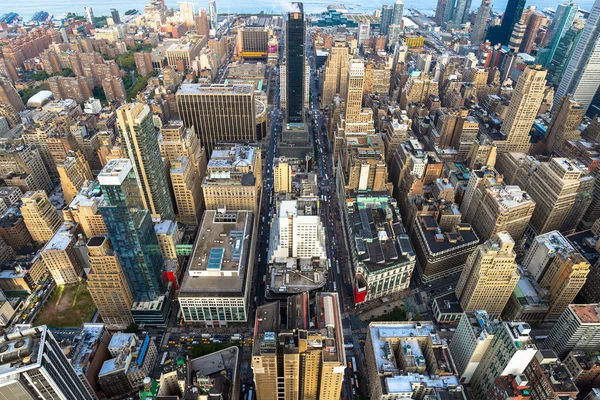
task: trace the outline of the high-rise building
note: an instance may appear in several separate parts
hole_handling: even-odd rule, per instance
[[[109,77],[102,80],[102,87],[105,93],[107,101],[112,102],[118,102],[125,103],[127,100],[127,95],[122,78],[119,76],[114,77]]]
[[[566,366],[560,361],[555,353],[551,350],[541,350],[536,353],[534,358],[529,362],[522,375],[530,386],[529,394],[531,400],[543,400],[555,398],[569,398],[574,399],[578,396],[579,391],[573,380]]]
[[[571,304],[565,310],[548,334],[547,338],[544,342],[544,347],[551,349],[561,358],[566,357],[570,351],[596,351],[600,346],[600,306],[597,304]]]
[[[183,84],[176,93],[177,105],[180,117],[186,128],[193,127],[200,140],[201,145],[206,148],[207,154],[211,154],[216,143],[220,141],[252,141],[258,139],[256,129],[256,113],[253,86],[248,84],[232,85],[209,85]]]
[[[93,25],[95,24],[95,20],[93,12],[92,7],[87,6],[85,7],[84,8],[84,15],[87,22]]]
[[[125,329],[130,323],[134,322],[131,310],[133,302],[133,298],[117,256],[114,252],[110,244],[110,239],[104,236],[94,236],[88,241],[87,245],[90,267],[90,271],[88,275],[88,289],[102,319],[109,329]]]
[[[536,39],[537,39],[540,28],[546,19],[546,17],[537,13],[533,13],[529,15],[529,20],[527,24],[527,28],[524,35],[519,51],[527,54],[531,53],[534,48]]]
[[[372,109],[362,107],[363,94],[364,90],[365,67],[363,59],[352,59],[349,64],[348,69],[347,90],[346,101],[345,120],[343,126],[346,136],[364,136],[375,132]],[[337,153],[338,149],[336,144],[334,144],[334,153]]]
[[[494,169],[472,171],[467,190],[469,198],[463,196],[464,210],[464,221],[470,223],[480,239],[484,241],[491,238],[499,232],[504,231],[508,232],[514,241],[519,241],[523,235],[533,214],[536,204],[528,194],[516,185],[507,185],[502,182],[501,176],[491,180],[483,179],[479,185],[473,182],[479,180],[481,176],[492,171],[497,174]],[[471,185],[475,186],[475,190],[470,192]],[[465,203],[469,203],[468,209]]]
[[[110,13],[111,11],[111,16],[115,24],[120,24],[121,22],[120,16],[118,10],[114,8],[111,8]]]
[[[342,94],[344,97],[347,91],[348,67],[350,59],[348,44],[344,41],[334,41],[334,42],[324,67],[323,75],[321,109],[330,105],[336,95]]]
[[[491,43],[493,45],[500,43],[504,45],[508,45],[514,26],[521,18],[525,6],[526,0],[509,0],[506,7],[502,20],[501,25],[490,27],[487,33],[487,38]]]
[[[594,352],[587,353],[580,351],[571,351],[563,361],[564,365],[568,370],[575,384],[579,389],[581,393],[586,393],[592,388],[597,388],[600,383],[600,355]]]
[[[444,21],[444,17],[448,0],[438,0],[437,3],[436,10],[434,18],[434,20],[437,24],[441,26]]]
[[[505,135],[505,140],[496,141],[498,153],[513,151],[528,152],[530,145],[530,138],[529,134],[534,121],[545,95],[546,79],[545,80],[547,71],[538,65],[533,66],[527,66],[521,75],[518,80],[508,108],[506,116],[502,124],[502,131]]]
[[[452,22],[455,27],[459,27],[463,24],[468,21],[470,16],[471,0],[456,0],[456,2],[452,17]]]
[[[404,1],[402,0],[396,0],[394,4],[393,10],[392,21],[391,25],[403,26],[402,25],[402,20],[404,5]]]
[[[58,212],[51,202],[46,194],[42,189],[37,191],[30,191],[25,193],[22,198],[22,204],[20,208],[25,224],[33,240],[39,243],[46,243],[51,239],[62,224],[63,218]]]
[[[578,5],[570,1],[566,3],[558,5],[554,16],[541,44],[543,48],[539,49],[536,58],[536,63],[538,63],[545,67],[548,67],[555,54],[561,39],[569,30],[571,28],[578,9]]]
[[[280,327],[280,301],[257,307],[252,354],[252,367],[254,374],[254,380],[258,400],[275,400],[281,398],[321,399],[334,400],[339,398],[341,394],[346,361],[343,346],[343,333],[341,321],[341,312],[337,293],[318,293],[315,298],[316,315],[314,328],[310,326],[310,317],[307,306],[309,301],[307,292],[290,298],[287,303],[288,319],[286,328]]]
[[[24,111],[25,107],[23,102],[17,91],[10,81],[1,77],[0,78],[0,102],[4,104],[10,104],[17,112]]]
[[[514,248],[515,243],[507,232],[500,232],[488,240],[469,256],[464,267],[456,287],[456,294],[464,311],[469,312],[480,310],[486,310],[492,318],[499,316],[502,312],[519,279]]]
[[[260,151],[258,144],[221,143],[216,145],[207,166],[207,172],[202,184],[203,195],[207,210],[214,210],[225,207],[229,210],[248,210],[258,213],[259,197],[262,185],[262,163]]]
[[[195,25],[194,16],[195,18],[195,13],[194,4],[190,2],[180,2],[179,5],[180,13],[180,17],[186,25],[188,30],[191,30]]]
[[[494,384],[498,376],[511,375],[517,376],[523,373],[528,364],[533,358],[538,351],[536,346],[532,344],[530,336],[531,328],[528,323],[520,322],[501,322],[498,327],[491,342],[487,348],[472,377],[471,382],[471,386],[474,392],[474,398],[479,399],[488,399],[487,394]]]
[[[467,312],[463,313],[456,328],[454,338],[450,343],[449,348],[456,366],[458,375],[462,384],[466,384],[470,383],[472,377],[481,362],[483,357],[491,343],[497,330],[501,327],[497,320],[491,320],[485,310],[478,310],[473,312]]]
[[[250,300],[257,233],[254,229],[257,224],[251,211],[233,211],[221,209],[205,211],[186,273],[182,281],[178,296],[183,318],[186,322],[199,323],[208,326],[226,326],[231,323],[247,321]]]
[[[565,71],[572,57],[582,33],[582,29],[576,26],[572,26],[564,35],[560,40],[557,46],[557,48],[554,54],[548,65],[548,80],[553,86],[558,86],[562,80]]]
[[[96,181],[86,181],[83,185],[78,193],[63,211],[64,220],[79,224],[85,237],[90,238],[94,236],[107,235],[106,227],[98,208],[104,204],[104,198]]]
[[[23,193],[32,190],[43,190],[48,192],[52,190],[53,185],[41,155],[39,149],[29,146],[7,146],[0,147],[0,176],[6,182],[15,176],[22,176],[21,185],[12,185],[18,186]]]
[[[487,29],[488,19],[490,18],[491,4],[491,0],[483,0],[476,14],[475,20],[471,34],[471,41],[473,45],[479,45],[484,42]]]
[[[210,24],[206,9],[200,9],[198,14],[195,18],[195,27],[197,34],[202,35],[209,38],[210,32]]]
[[[512,31],[508,45],[509,49],[517,53],[522,44],[525,33],[527,28],[526,24],[520,22],[515,24]]]
[[[577,44],[569,61],[559,85],[555,92],[554,109],[560,104],[560,99],[569,94],[573,96],[573,99],[579,102],[586,113],[600,85],[600,0],[596,0],[587,19]]]
[[[90,394],[49,329],[44,325],[31,328],[25,328],[12,333],[8,333],[0,339],[0,349],[6,349],[3,353],[4,357],[1,362],[0,375],[3,384],[0,388],[0,397],[10,399],[35,400],[45,398],[91,400],[95,398]]]
[[[163,290],[161,271],[163,264],[163,260],[151,220],[150,213],[145,207],[139,187],[136,174],[129,159],[115,159],[109,161],[98,176],[105,202],[100,208],[100,212],[104,220],[112,246],[116,253],[135,301],[154,301]]]
[[[584,111],[582,106],[579,102],[575,101],[570,96],[566,96],[560,99],[560,104],[557,109],[547,130],[546,137],[546,152],[551,153],[558,150],[562,150],[564,144],[569,141],[578,139],[581,135],[579,128],[582,120]]]
[[[389,26],[392,24],[393,12],[393,7],[389,5],[383,5],[381,10],[380,23],[380,33],[383,35],[387,35]]]
[[[353,282],[356,303],[361,303],[402,291],[408,288],[415,263],[415,256],[408,236],[403,226],[397,203],[386,193],[374,192],[370,194],[360,194],[348,204],[349,212],[345,213],[343,223],[349,252],[350,264],[354,275]],[[373,223],[365,223],[369,216],[373,217]],[[386,227],[385,232],[377,227]]]
[[[274,218],[270,229],[269,252],[268,261],[273,262],[285,262],[290,258],[316,258],[323,259],[327,258],[325,241],[326,237],[326,232],[322,222],[318,206],[318,201],[316,197],[311,197],[294,200],[284,200],[279,203],[276,217]]]
[[[391,193],[393,188],[391,183],[388,180],[388,172],[385,160],[384,155],[370,147],[364,147],[351,147],[347,149],[346,160],[344,167],[345,173],[345,190],[354,192],[375,191],[387,191]]]
[[[198,225],[198,220],[204,209],[204,205],[202,189],[202,181],[203,177],[198,175],[196,170],[190,159],[186,157],[178,157],[170,162],[170,178],[176,203],[179,222],[188,225]]]
[[[152,218],[157,220],[164,219],[174,219],[174,212],[164,165],[161,156],[155,130],[149,106],[139,103],[131,103],[120,107],[117,111],[117,118],[121,134],[125,140],[128,156],[136,176],[144,208],[151,211]]]
[[[61,226],[40,252],[43,261],[46,267],[58,285],[77,283],[83,271],[82,265],[76,253],[75,245],[81,230],[79,226],[70,222],[64,222]]]
[[[545,234],[536,236],[531,246],[525,255],[523,263],[536,281],[540,284],[540,288],[548,290],[549,312],[544,319],[555,322],[562,314],[568,305],[572,303],[586,281],[590,268],[590,264],[580,253],[576,251],[567,239],[557,231],[552,231]]]
[[[65,203],[70,203],[79,192],[86,180],[93,180],[93,176],[88,163],[80,151],[70,151],[67,156],[64,162],[57,164],[57,169],[59,174],[61,186],[62,187],[65,200]]]
[[[293,11],[288,12],[285,31],[285,71],[286,75],[285,84],[286,88],[285,93],[286,98],[285,103],[285,123],[304,123],[304,103],[305,91],[309,89],[305,85],[305,45],[306,35],[303,6],[302,3],[292,3]]]
[[[214,29],[216,32],[218,29],[218,17],[216,1],[214,0],[209,0],[208,4],[209,10],[210,21],[211,29]]]

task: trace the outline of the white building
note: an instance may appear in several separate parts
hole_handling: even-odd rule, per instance
[[[547,338],[544,342],[544,347],[554,350],[560,358],[564,358],[569,352],[574,350],[585,351],[597,351],[600,347],[600,304],[572,304],[567,308],[549,333]]]
[[[539,282],[546,271],[546,269],[551,263],[555,256],[561,253],[575,253],[576,251],[568,240],[558,231],[552,231],[535,237],[531,246],[528,250],[523,260],[522,265],[526,267],[534,279]]]
[[[269,244],[269,262],[284,262],[289,258],[318,258],[323,259],[327,258],[325,241],[326,233],[319,214],[318,200],[315,196],[310,198],[301,198],[297,200],[286,200],[280,202],[277,216],[273,219]]]

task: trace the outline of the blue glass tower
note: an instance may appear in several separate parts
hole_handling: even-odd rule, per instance
[[[109,237],[123,269],[127,282],[135,301],[152,301],[165,292],[161,275],[163,261],[149,211],[143,208],[143,204],[135,174],[130,159],[116,159],[110,161],[98,175],[98,179],[104,196],[105,204],[100,207],[100,212],[105,223]]]
[[[539,51],[536,58],[536,62],[547,68],[555,54],[561,39],[571,27],[578,10],[578,5],[570,2],[558,6],[554,17],[543,42],[544,48]]]

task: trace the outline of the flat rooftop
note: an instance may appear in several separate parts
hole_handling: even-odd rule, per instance
[[[74,239],[74,235],[71,230],[77,225],[71,222],[64,222],[56,233],[52,237],[48,243],[43,248],[42,252],[53,250],[66,250],[67,248]]]
[[[77,336],[73,340],[71,352],[67,355],[68,357],[73,353],[72,364],[77,374],[86,374],[90,356],[96,351],[97,347],[101,340],[105,331],[103,323],[84,323],[83,328]]]
[[[223,213],[215,210],[208,210],[204,214],[202,224],[195,243],[193,252],[188,265],[188,270],[183,280],[180,291],[180,297],[190,296],[195,297],[214,297],[222,295],[228,295],[243,296],[245,282],[248,268],[251,238],[254,233],[252,230],[254,217],[252,211],[227,211]]]
[[[470,224],[464,223],[458,224],[458,229],[445,233],[440,230],[436,219],[431,216],[425,215],[420,215],[416,223],[420,224],[420,231],[425,239],[428,247],[431,253],[435,254],[462,247],[476,247],[479,243],[479,238],[473,230]]]
[[[4,380],[8,378],[10,374],[16,374],[34,368],[41,366],[44,350],[42,344],[47,338],[49,332],[46,326],[39,326],[32,328],[23,330],[0,337],[0,379]]]
[[[600,306],[597,304],[581,304],[583,305],[576,304],[572,304],[568,306],[580,320],[585,324],[600,324]]]
[[[199,84],[182,84],[176,94],[179,95],[251,95],[253,92],[253,86],[248,84],[234,85],[212,84],[213,85]]]
[[[437,303],[439,310],[443,313],[455,314],[462,313],[463,310],[454,291],[437,297],[433,301]]]

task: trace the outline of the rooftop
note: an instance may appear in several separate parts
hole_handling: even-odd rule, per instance
[[[514,208],[519,207],[525,204],[531,204],[535,205],[535,203],[528,194],[517,185],[506,185],[503,184],[491,186],[488,190],[499,205],[503,211],[510,210]]]
[[[70,351],[67,355],[70,359],[72,355],[72,364],[77,374],[86,374],[90,357],[96,350],[105,332],[104,325],[103,323],[84,323],[81,331],[74,339]]]
[[[518,267],[518,271],[520,278],[513,292],[522,307],[537,307],[544,306],[548,307],[549,303],[549,297],[550,295],[547,289],[542,289],[538,283],[530,276],[526,267]]]
[[[126,158],[121,159],[114,159],[109,161],[104,167],[99,174],[97,178],[101,185],[110,186],[117,186],[121,185],[129,173],[132,169],[132,165],[130,160]]]
[[[391,377],[385,377],[385,386],[387,390],[387,393],[411,393],[414,391],[413,386],[418,387],[422,386],[430,388],[438,388],[443,389],[452,386],[459,386],[459,382],[457,377],[452,375],[448,376],[432,377],[426,374],[409,373],[405,375],[398,375]]]
[[[253,91],[253,86],[248,84],[234,85],[212,84],[213,85],[199,84],[182,84],[176,94],[179,95],[252,95]]]
[[[188,264],[188,269],[181,286],[180,295],[203,296],[213,297],[225,293],[231,295],[242,296],[247,272],[249,265],[249,255],[253,221],[253,213],[249,211],[223,211],[207,210],[204,215],[201,227],[197,236],[192,255]]]
[[[600,324],[600,308],[598,304],[572,304],[568,306],[576,316],[580,319],[583,324]]]
[[[439,309],[441,313],[446,314],[458,314],[463,312],[463,310],[454,291],[437,297],[433,301],[437,304]]]
[[[156,234],[159,235],[163,234],[164,235],[173,235],[174,232],[178,224],[174,221],[169,220],[165,220],[153,226]]]
[[[66,250],[69,246],[75,239],[73,231],[78,225],[71,222],[64,222],[59,229],[53,236],[50,240],[44,247],[42,251],[43,252],[54,250],[62,251]]]
[[[419,230],[427,242],[428,250],[435,254],[450,251],[455,251],[461,248],[467,248],[476,247],[479,243],[479,239],[473,230],[470,224],[464,223],[458,224],[454,230],[449,232],[444,233],[440,230],[439,225],[434,217],[427,215],[418,216]]]
[[[32,328],[18,331],[12,333],[3,335],[0,339],[0,379],[6,380],[10,374],[17,374],[33,368],[41,366],[43,357],[44,349],[43,344],[47,339],[49,332],[46,326],[40,326]]]

